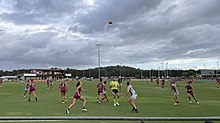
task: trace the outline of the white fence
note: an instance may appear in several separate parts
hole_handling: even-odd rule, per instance
[[[220,121],[220,116],[214,117],[97,117],[87,116],[89,117],[83,116],[76,117],[70,116],[48,116],[46,117],[0,117],[0,122],[9,121],[48,121],[60,120],[58,121],[65,120],[107,120],[111,121],[115,120],[124,121],[141,121],[139,122],[144,123],[144,121],[203,121],[209,123],[211,123],[211,121]]]

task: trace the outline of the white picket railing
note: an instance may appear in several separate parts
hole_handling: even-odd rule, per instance
[[[44,116],[40,117],[0,117],[0,122],[9,121],[44,121],[57,120],[61,121],[61,120],[65,121],[63,120],[107,120],[111,121],[115,120],[126,121],[141,121],[139,122],[144,123],[144,121],[202,121],[211,123],[211,121],[220,121],[220,116],[214,117],[105,117],[87,116]]]

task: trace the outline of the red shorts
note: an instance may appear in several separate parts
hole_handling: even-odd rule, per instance
[[[66,93],[66,89],[61,89],[61,91],[60,89],[61,93]]]
[[[31,88],[33,89],[30,89],[30,92],[35,91],[35,88]]]
[[[77,91],[76,93],[75,93],[73,98],[79,99],[81,97]]]

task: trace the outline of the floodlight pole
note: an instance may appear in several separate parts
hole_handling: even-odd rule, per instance
[[[168,70],[168,63],[166,63],[166,74],[167,78],[169,76],[168,73],[169,75]]]
[[[158,69],[158,78],[160,78],[160,66]]]
[[[121,76],[121,62],[120,64],[120,78]]]
[[[75,74],[76,78],[78,76],[77,73],[78,72],[77,69],[77,63],[76,65],[76,69]]]
[[[218,72],[219,66],[219,62],[217,60],[216,64],[217,63],[216,76],[217,78],[218,76]]]
[[[100,66],[101,61],[100,63],[101,58],[100,53],[100,48],[101,44],[96,44],[96,45],[98,48],[98,73],[99,81],[101,77],[100,73],[101,75]]]
[[[83,79],[85,77],[84,72],[84,65],[83,68]]]

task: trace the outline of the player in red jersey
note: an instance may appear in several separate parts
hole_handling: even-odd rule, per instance
[[[165,79],[163,79],[162,78],[161,83],[162,90],[164,90],[165,83]]]
[[[0,77],[0,87],[2,87],[3,83],[3,81]]]
[[[121,76],[118,78],[119,87],[118,87],[120,95],[122,92],[122,84],[123,80]]]
[[[66,110],[66,113],[69,114],[69,110],[70,110],[72,106],[74,106],[76,102],[78,99],[82,101],[83,103],[83,107],[82,111],[87,112],[86,105],[86,100],[81,94],[81,92],[86,91],[82,89],[82,82],[83,81],[79,80],[76,85],[76,89],[75,94],[74,94],[72,103],[70,104]]]
[[[62,81],[60,85],[59,86],[61,94],[62,99],[62,103],[66,103],[67,101],[66,97],[67,87],[67,83],[63,81]]]
[[[102,79],[100,79],[99,83],[97,85],[98,92],[97,95],[98,93],[97,98],[97,103],[101,103],[101,95],[103,92],[103,86]]]
[[[156,81],[156,86],[159,87],[159,78],[157,78]]]
[[[30,101],[31,97],[31,94],[34,96],[36,101],[37,101],[37,97],[35,92],[36,88],[36,84],[35,86],[34,82],[32,78],[29,86],[29,97],[28,101]]]
[[[220,78],[216,78],[216,84],[217,88],[219,88],[220,82]]]
[[[48,78],[46,82],[47,86],[46,88],[49,89],[50,87],[50,80]]]
[[[109,100],[106,93],[107,88],[106,87],[106,82],[107,84],[106,79],[103,84],[103,90],[102,94],[104,97],[103,96],[102,101],[103,103],[105,98],[106,99],[108,103],[109,101]]]

